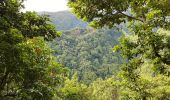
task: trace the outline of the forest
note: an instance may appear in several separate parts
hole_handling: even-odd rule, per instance
[[[71,11],[49,12],[39,12],[29,11],[23,12],[24,6],[24,0],[0,0],[0,100],[170,100],[170,5],[170,0],[68,0],[68,5]]]

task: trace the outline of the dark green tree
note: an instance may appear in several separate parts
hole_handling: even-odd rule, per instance
[[[0,3],[0,60],[0,100],[15,99],[35,100],[40,99],[44,99],[48,100],[52,98],[55,92],[57,86],[62,80],[62,74],[64,71],[60,64],[56,63],[56,61],[52,54],[52,50],[48,46],[44,40],[51,40],[57,36],[57,32],[54,26],[49,23],[49,19],[45,16],[40,16],[33,12],[28,12],[24,13],[20,11],[23,7],[23,0],[1,0]]]

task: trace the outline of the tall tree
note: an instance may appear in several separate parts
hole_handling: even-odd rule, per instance
[[[54,38],[57,36],[55,28],[53,25],[49,24],[49,19],[44,16],[39,16],[33,12],[28,12],[24,13],[20,11],[23,6],[23,0],[1,0],[0,3],[0,60],[0,99],[25,99],[29,100],[34,99],[50,99],[53,97],[56,86],[60,82],[62,75],[61,73],[64,71],[60,64],[56,63],[54,58],[51,53],[52,52],[44,40],[49,40]],[[42,36],[41,38],[38,36]]]

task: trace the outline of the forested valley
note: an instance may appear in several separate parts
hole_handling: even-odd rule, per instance
[[[170,100],[170,18],[170,0],[68,0],[68,6],[70,7],[70,11],[51,12],[33,12],[29,11],[23,12],[24,7],[23,0],[1,0],[0,3],[0,100]]]

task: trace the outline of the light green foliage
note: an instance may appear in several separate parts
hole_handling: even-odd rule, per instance
[[[56,88],[63,79],[62,76],[65,72],[65,69],[61,68],[62,65],[58,64],[55,59],[50,48],[48,46],[44,39],[49,40],[56,37],[56,31],[54,26],[48,23],[48,18],[43,16],[39,16],[35,13],[29,12],[23,13],[19,11],[22,7],[22,0],[1,0],[0,3],[0,60],[0,99],[3,100],[24,100],[30,100],[34,99],[35,100],[40,99],[51,100],[56,90]]]
[[[78,82],[78,78],[77,74],[74,74],[72,78],[70,79],[66,79],[64,83],[64,87],[62,87],[59,91],[60,98],[63,100],[90,100],[88,95],[87,94],[87,86]]]
[[[61,100],[118,100],[119,96],[119,94],[118,93],[119,89],[116,79],[112,78],[109,78],[105,80],[102,79],[98,79],[89,85],[88,86],[79,82],[78,79],[77,73],[76,75],[75,73],[71,79],[66,79],[64,83],[64,85],[63,87],[59,89],[58,94]]]
[[[114,78],[109,78],[105,80],[99,79],[98,79],[92,83],[89,87],[89,91],[91,98],[90,100],[117,100],[119,95],[118,94],[118,89],[116,81],[114,81]]]

